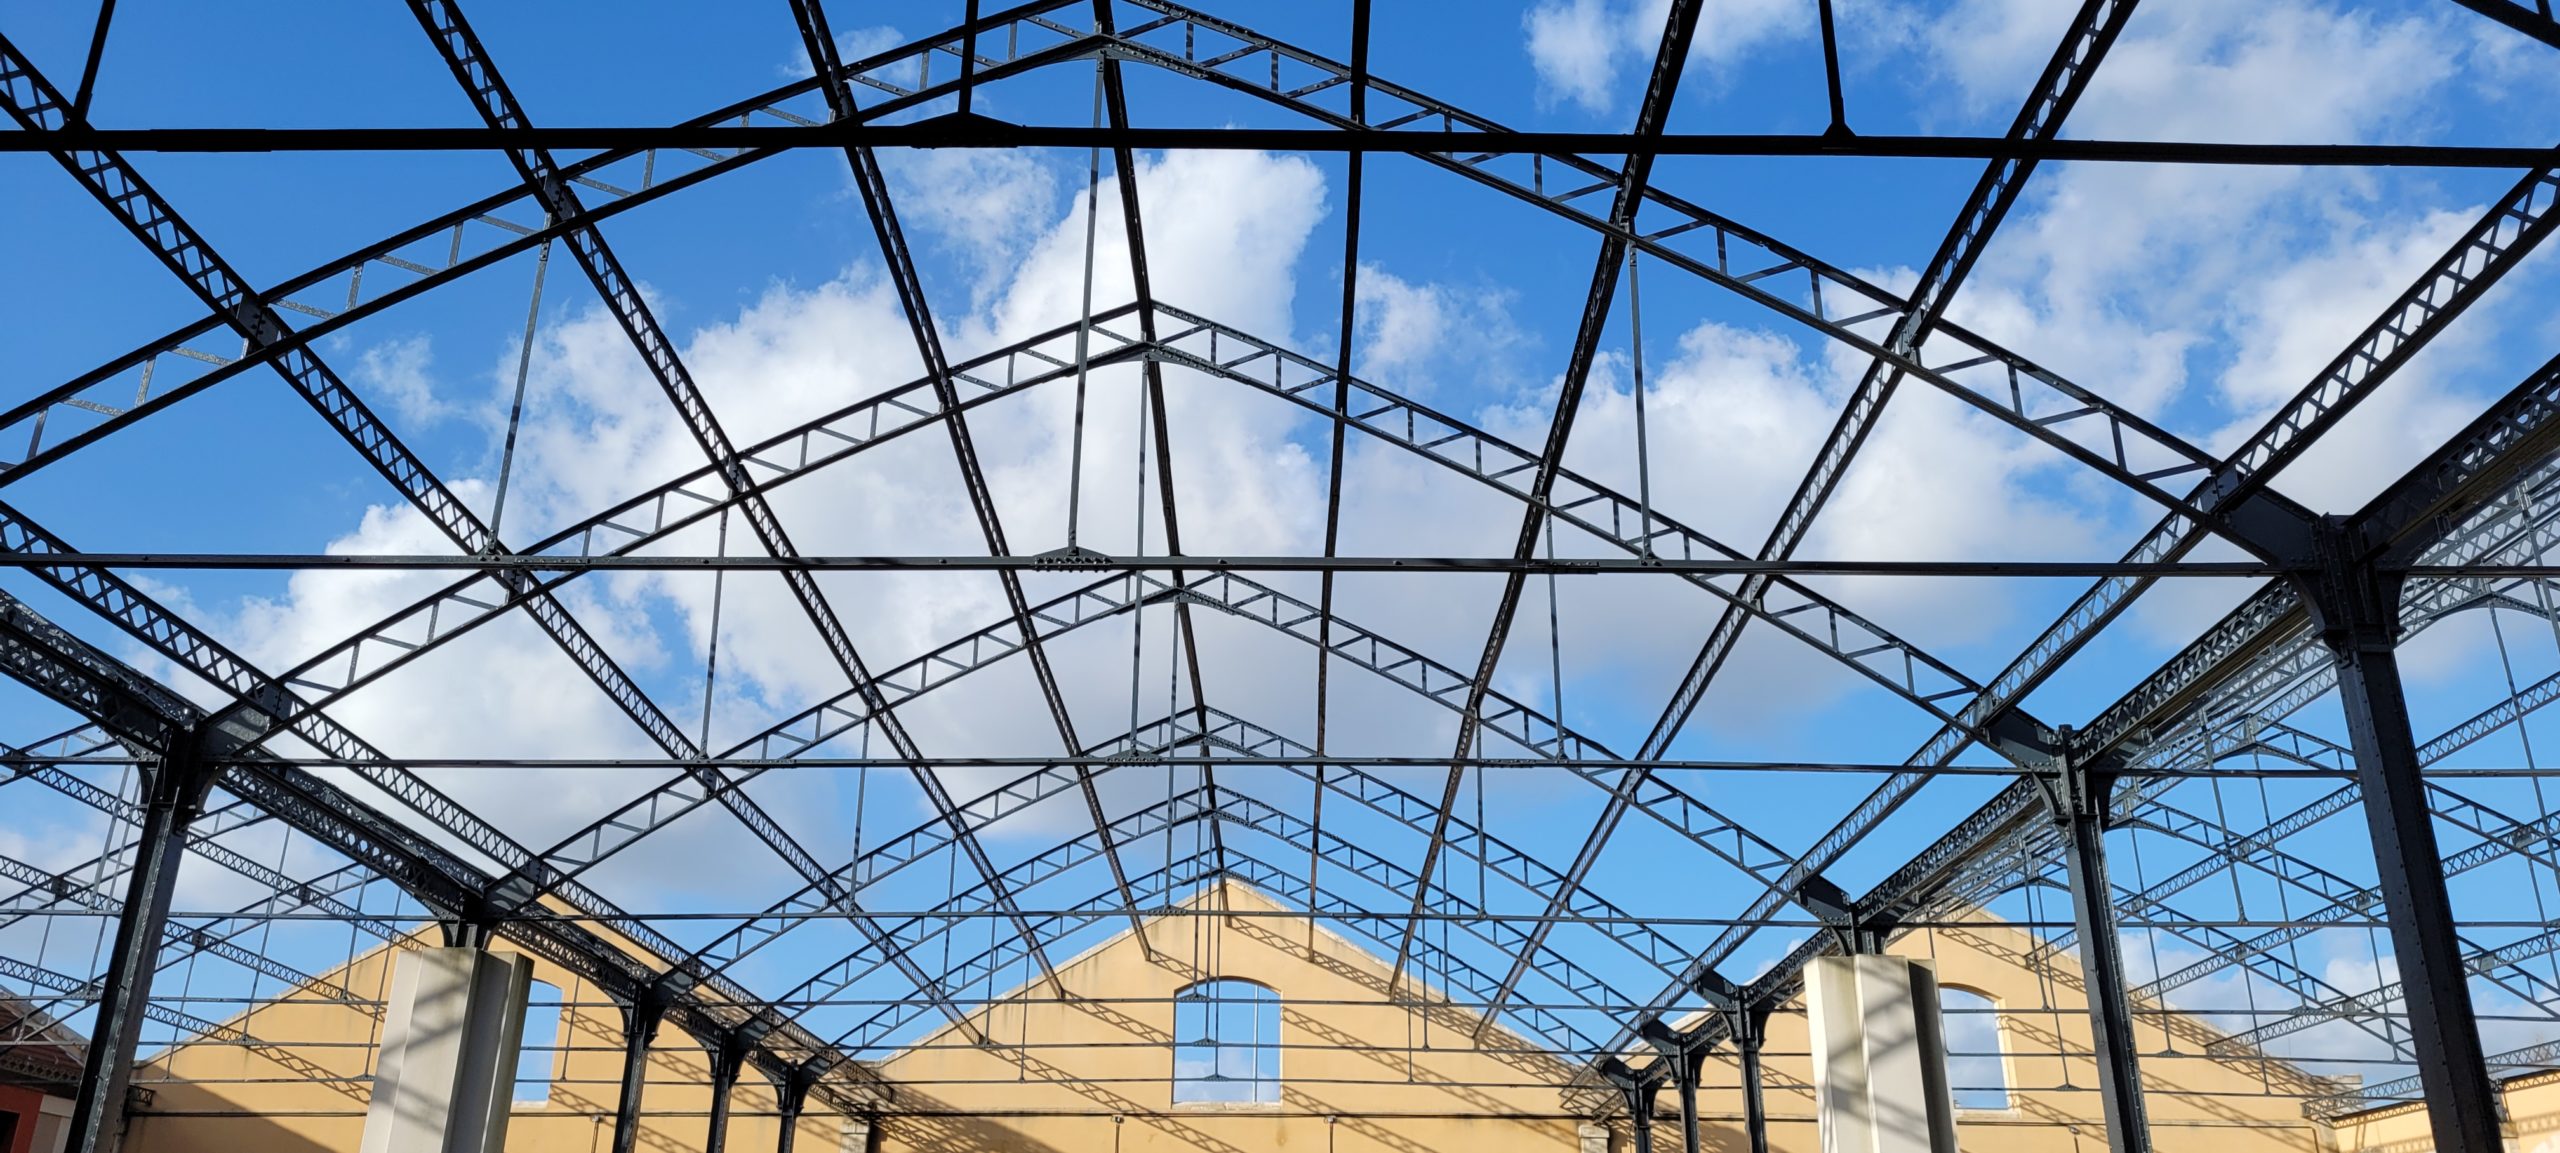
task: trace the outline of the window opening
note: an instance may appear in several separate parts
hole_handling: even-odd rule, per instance
[[[546,982],[530,982],[521,1043],[516,1063],[513,1099],[517,1104],[542,1104],[549,1100],[559,1048],[564,999],[559,988]]]
[[[1173,1093],[1174,1103],[1246,1103],[1275,1104],[1280,1101],[1280,1001],[1275,991],[1250,981],[1221,979],[1196,983],[1179,991],[1175,997]]]
[[[1943,986],[1941,993],[1943,1035],[1948,1054],[1947,1071],[1954,1105],[1961,1110],[2006,1110],[2010,1103],[1997,1003],[1985,995],[1966,989]]]

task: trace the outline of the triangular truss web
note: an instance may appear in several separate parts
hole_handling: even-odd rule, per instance
[[[1747,1129],[1799,1081],[1761,1058],[1821,957],[1885,949],[2032,974],[2042,1005],[1994,1004],[1986,1054],[2001,1102],[2070,1087],[2072,1118],[2133,1149],[2209,1096],[2230,1116],[2336,1119],[2418,1102],[2439,1148],[2494,1148],[2503,1081],[2560,1068],[2560,942],[2541,903],[2560,877],[2530,719],[2560,692],[2550,556],[2560,360],[2532,369],[2407,471],[2322,508],[2297,467],[2560,228],[2560,173],[2535,148],[2129,142],[2065,134],[2138,5],[2087,0],[1998,137],[1854,133],[1830,3],[1818,0],[1830,130],[1743,138],[1685,131],[1709,0],[1676,0],[1640,35],[1643,84],[1610,133],[1523,132],[1372,72],[1369,3],[1348,4],[1341,56],[1168,0],[1033,0],[920,36],[840,35],[817,0],[790,3],[806,76],[670,127],[549,127],[507,81],[540,64],[490,44],[450,0],[412,0],[411,13],[473,119],[456,129],[164,130],[91,120],[112,4],[78,58],[0,38],[0,89],[26,160],[50,156],[201,317],[0,412],[0,654],[13,683],[0,809],[28,856],[0,853],[0,1068],[59,1083],[85,1133],[123,1107],[137,1054],[231,1045],[359,1104],[367,1080],[272,1034],[268,1007],[313,999],[380,1016],[383,949],[503,940],[574,983],[557,1012],[602,1019],[631,1046],[615,1133],[628,1149],[653,1035],[699,1041],[719,1101],[747,1068],[773,1081],[776,1111],[896,1116],[903,1059],[958,1051],[1076,1082],[1027,1038],[1041,1006],[1068,1002],[1147,1037],[1148,1010],[1073,990],[1124,953],[1192,977],[1177,1023],[1226,1013],[1225,945],[1296,953],[1423,1040],[1291,1017],[1295,1049],[1233,1061],[1166,1035],[1173,1093],[1259,1107],[1270,1070],[1402,1047],[1464,1052],[1568,1117],[1649,1124],[1658,1090],[1732,1092]],[[2527,168],[2262,420],[2204,437],[2175,417],[1959,323],[1967,280],[2049,164]],[[745,413],[673,319],[686,305],[645,278],[644,209],[813,160],[866,248],[861,283],[901,374]],[[1379,308],[1375,199],[1422,176],[1591,250],[1589,286],[1533,402],[1452,394],[1361,363],[1364,310]],[[120,497],[64,504],[85,463],[189,421],[191,396],[280,386],[344,451],[293,463],[362,485],[392,546],[109,554],[73,544],[148,518]],[[1656,465],[1683,445],[1646,437],[1645,284],[1671,311],[1745,317],[1846,366],[1823,429],[1748,539],[1716,507],[1655,496]],[[283,280],[256,280],[146,176],[170,151],[436,149],[490,153],[515,179],[480,199]],[[1161,285],[1166,156],[1249,149],[1318,156],[1337,190],[1339,319],[1299,336]],[[2045,487],[2134,514],[2094,560],[1861,556],[1837,535],[1910,409],[2038,460]],[[915,239],[906,154],[1073,148],[1083,159],[1081,306],[983,324]],[[1704,155],[1982,164],[1926,258],[1881,274],[1721,214],[1683,161]],[[467,458],[349,337],[489,285],[496,268],[535,275],[495,493],[439,464]],[[526,441],[524,469],[592,449],[605,475],[508,492],[535,349],[575,325],[606,340],[628,443]],[[1301,466],[1298,551],[1248,551],[1220,478],[1236,445],[1280,446]],[[194,572],[299,572],[358,606],[330,630],[207,607],[179,578]],[[1950,646],[1926,609],[1878,592],[1935,579],[2021,588],[2022,644]],[[1758,677],[1828,701],[1783,753],[1703,724]],[[2222,613],[2160,659],[2135,632],[2149,592],[2213,580]],[[2560,22],[2537,0],[2457,0],[2521,52],[2560,46]],[[1007,96],[1069,78],[1091,119],[1021,124]],[[1631,403],[1633,462],[1574,437]],[[489,748],[593,720],[612,735],[572,747]],[[1232,121],[1150,123],[1168,91]],[[1396,531],[1474,542],[1463,556],[1403,547]],[[1133,1099],[1093,1082],[1079,1106],[1123,1115]],[[486,668],[483,714],[446,688]],[[819,552],[810,541],[891,540],[863,556]],[[1065,441],[1013,421],[1073,412]],[[99,940],[86,957],[55,942],[57,921]],[[34,845],[48,829],[79,829],[78,852]]]

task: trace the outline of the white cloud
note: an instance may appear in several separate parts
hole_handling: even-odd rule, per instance
[[[429,337],[414,335],[377,344],[365,350],[357,361],[356,382],[366,396],[388,399],[403,428],[432,426],[457,411],[440,396],[441,389],[432,375],[433,355]]]
[[[1523,16],[1527,47],[1540,81],[1542,99],[1571,101],[1596,114],[1610,109],[1619,56],[1623,53],[1623,32],[1606,0],[1545,0]]]
[[[1528,337],[1509,313],[1511,294],[1498,289],[1470,289],[1441,283],[1409,281],[1378,265],[1363,263],[1357,280],[1355,374],[1387,383],[1411,395],[1430,396],[1438,386],[1454,386],[1475,394],[1507,392],[1515,385]]]
[[[608,314],[591,307],[548,318],[538,339],[510,501],[510,539],[527,540],[699,466],[703,456]],[[549,756],[653,753],[639,733],[537,630],[512,617],[353,696],[332,713],[385,748],[408,754]],[[734,442],[741,444],[918,376],[911,338],[894,296],[873,271],[859,267],[818,286],[774,285],[731,319],[678,335],[685,359]],[[1313,165],[1295,158],[1214,152],[1149,158],[1141,167],[1155,283],[1165,298],[1265,333],[1289,333],[1293,267],[1324,207],[1324,183]],[[1177,374],[1168,397],[1189,546],[1200,551],[1280,552],[1314,539],[1321,477],[1270,406]],[[805,553],[973,552],[984,548],[941,433],[929,430],[823,471],[773,496],[797,546]],[[721,612],[721,684],[713,744],[843,690],[845,681],[775,577],[732,576]],[[711,581],[697,574],[628,574],[577,581],[566,599],[611,653],[645,681],[661,686],[660,704],[690,731],[709,637]],[[1071,390],[1056,387],[975,411],[970,422],[1015,551],[1036,552],[1061,543]],[[298,573],[279,596],[238,602],[220,628],[266,668],[286,667],[451,579],[438,573]],[[835,587],[837,610],[873,669],[881,670],[1004,614],[993,580],[953,580],[938,574],[865,581],[858,599]],[[1073,317],[1082,285],[1082,206],[1047,206],[985,310],[946,317],[955,352]],[[533,777],[453,774],[438,781],[539,844],[645,788],[640,775],[564,770]],[[1131,372],[1097,374],[1087,437],[1087,540],[1096,547],[1127,549],[1134,490]],[[1010,751],[1057,744],[1043,712],[1011,708],[995,726],[960,700],[1021,672],[1016,661],[901,712],[929,750],[985,740]],[[338,552],[416,553],[451,547],[407,506],[378,506],[329,547]],[[830,829],[840,802],[811,774],[768,777],[757,792],[811,840]],[[1116,211],[1103,213],[1098,304],[1129,297],[1129,266]],[[996,243],[1002,214],[963,209],[937,218],[956,236]],[[687,832],[736,838],[718,822],[687,821],[646,854],[660,863],[677,860]],[[490,393],[513,390],[514,357],[490,366]],[[666,547],[708,553],[713,531],[706,524]],[[456,480],[464,500],[485,506],[488,485]],[[732,523],[730,551],[755,549],[746,524]],[[424,345],[383,356],[386,367],[421,361]]]
[[[971,271],[974,302],[1008,282],[1014,263],[1028,243],[1051,228],[1058,189],[1056,175],[1032,153],[975,149],[900,150],[889,154],[893,180],[916,185],[918,192],[896,197],[902,221],[948,244]]]
[[[2235,419],[2285,392],[2344,316],[2350,330],[2461,213],[2387,225],[2352,183],[2291,175],[2078,168],[2046,174],[1958,305],[1966,320],[2145,412],[2181,399],[2199,346],[2232,346],[2213,399]],[[1759,545],[1864,362],[1756,324],[1674,318],[1649,347],[1647,408],[1656,504],[1748,553]],[[1805,551],[1857,557],[2096,555],[2124,525],[2121,504],[2088,496],[2079,467],[1916,384],[1905,387]],[[2255,16],[2188,12],[2128,41],[2124,80],[2091,95],[2092,125],[2185,124],[2219,100],[2249,105],[2251,119],[2217,127],[2277,140],[2374,131],[2444,74],[2414,53],[2424,27],[2359,25],[2291,4]],[[1299,158],[1220,152],[1145,157],[1140,170],[1156,289],[1163,299],[1277,340],[1293,336],[1297,266],[1328,205],[1322,170]],[[589,308],[548,318],[537,349],[509,536],[570,521],[699,465],[702,457],[607,315]],[[819,285],[776,284],[732,317],[678,336],[715,409],[740,443],[916,375],[904,318],[875,271],[860,265]],[[634,730],[541,636],[518,619],[339,708],[351,726],[398,752],[646,752]],[[935,192],[901,202],[973,266],[979,297],[939,318],[956,358],[1073,318],[1083,291],[1085,205],[1034,163],[952,152],[905,173]],[[1321,540],[1324,470],[1295,411],[1241,388],[1168,373],[1186,545],[1192,552],[1306,552]],[[1493,431],[1533,446],[1545,436],[1554,391],[1511,388],[1519,337],[1499,294],[1362,268],[1362,369],[1405,391],[1455,393]],[[975,552],[981,542],[940,433],[928,431],[791,485],[775,498],[804,553]],[[1472,552],[1505,546],[1518,508],[1437,466],[1355,437],[1345,538],[1386,550]],[[739,577],[726,586],[714,743],[842,689],[843,678],[774,580]],[[690,719],[710,632],[711,582],[695,573],[577,581],[572,603],[617,655],[660,688],[669,712]],[[979,409],[969,422],[1016,553],[1063,544],[1073,391],[1055,386]],[[1529,45],[1550,96],[1598,111],[1659,33],[1658,3],[1552,0],[1529,13]],[[436,583],[420,573],[298,575],[281,595],[238,604],[225,631],[274,668],[360,627]],[[993,581],[933,575],[830,581],[840,613],[875,670],[1003,614]],[[1661,685],[1704,635],[1662,623],[1696,618],[1707,597],[1667,580],[1615,586],[1568,617],[1568,679],[1634,668]],[[1126,549],[1139,501],[1135,372],[1115,369],[1091,380],[1080,524],[1089,548]],[[1444,584],[1393,577],[1364,585],[1357,618],[1463,668],[1483,641],[1484,608]],[[449,787],[533,833],[556,832],[640,791],[637,776],[452,777]],[[1864,582],[1841,594],[1854,606],[1935,646],[1974,643],[2006,621],[2007,605],[1928,582]],[[1017,692],[993,672],[901,712],[928,750],[1055,747],[1043,710],[969,707],[963,692]],[[1220,707],[1295,730],[1305,694],[1301,645],[1204,650]],[[1568,453],[1575,468],[1632,491],[1633,400],[1623,350],[1603,353]],[[1797,651],[1769,668],[1729,672],[1710,704],[1719,723],[1776,726],[1825,700],[1798,690],[1817,659]],[[1720,24],[1699,34],[1712,68],[1785,34],[1809,5],[1712,5]],[[1066,665],[1069,697],[1090,740],[1125,724],[1126,685],[1115,666]],[[331,547],[407,553],[449,547],[406,508],[376,508]],[[758,786],[799,830],[842,827],[848,806],[817,773]],[[1360,728],[1361,702],[1337,705],[1336,748],[1411,740],[1423,704],[1394,699]],[[1101,212],[1094,301],[1105,309],[1132,295],[1119,212]],[[2353,92],[2305,79],[2322,107],[2252,86],[2250,61],[2359,79]],[[431,367],[425,343],[382,347],[377,388],[397,402]],[[673,877],[702,843],[670,841],[644,853]],[[486,375],[491,394],[513,386],[512,355]],[[1142,680],[1154,705],[1164,665],[1151,650]],[[2435,413],[2395,409],[2418,436]],[[708,527],[668,547],[708,550]]]
[[[909,42],[908,38],[892,26],[875,25],[837,32],[835,38],[839,60],[849,64]],[[807,78],[815,73],[806,53],[799,47],[800,41],[795,40],[793,49],[776,64],[776,73],[790,79]],[[909,66],[905,71],[912,75],[914,69]]]
[[[1538,79],[1542,103],[1570,102],[1595,115],[1612,111],[1624,71],[1629,85],[1640,84],[1660,48],[1669,13],[1669,0],[1542,0],[1522,16],[1526,47]],[[1774,41],[1806,35],[1815,27],[1812,6],[1791,0],[1725,0],[1703,6],[1693,38],[1684,84],[1714,89],[1754,52]]]
[[[1373,264],[1362,265],[1356,287],[1357,318],[1366,338],[1360,355],[1361,371],[1370,376],[1393,376],[1431,356],[1448,336],[1451,305],[1439,285],[1416,285]]]

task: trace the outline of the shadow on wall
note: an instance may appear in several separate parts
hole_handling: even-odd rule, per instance
[[[218,1117],[136,1114],[130,1118],[121,1147],[134,1153],[222,1153],[253,1150],[263,1153],[340,1153],[338,1142],[318,1140],[312,1134],[291,1129],[271,1118],[249,1114],[226,1113]],[[170,1104],[167,1088],[157,1087],[163,1094],[161,1108],[172,1112],[185,1106]]]
[[[1123,1090],[1019,1049],[1005,1053],[1006,1063],[1026,1082],[1070,1092],[1090,1111],[1069,1117],[1044,1113],[1013,1126],[903,1083],[899,1090],[901,1111],[880,1119],[879,1149],[971,1153],[1085,1153],[1096,1150],[1258,1153],[1282,1140],[1287,1148],[1369,1150],[1381,1153],[1569,1152],[1577,1147],[1572,1123],[1556,1122],[1541,1141],[1509,1115],[1516,1106],[1471,1085],[1409,1061],[1406,1051],[1368,1045],[1322,1017],[1289,1005],[1284,997],[1276,1003],[1286,1034],[1330,1045],[1333,1059],[1354,1063],[1335,1075],[1368,1074],[1375,1082],[1436,1090],[1447,1110],[1419,1109],[1440,1125],[1458,1127],[1465,1136],[1434,1144],[1363,1113],[1358,1085],[1318,1088],[1319,1083],[1286,1083],[1270,1110],[1205,1105],[1193,1113],[1178,1105],[1168,1114],[1154,1091]],[[1177,1040],[1157,1023],[1126,1012],[1107,998],[1074,1001],[1066,1009],[1090,1027],[1057,1028],[1059,1036],[1094,1037],[1094,1044],[1165,1052],[1169,1079]],[[1300,942],[1248,917],[1222,923],[1222,931],[1290,955],[1381,999],[1386,992],[1380,972],[1322,952],[1307,953]],[[1483,1046],[1466,1049],[1560,1087],[1572,1070],[1497,1029]],[[1185,989],[1213,976],[1161,952],[1147,961]],[[1425,1010],[1436,1027],[1461,1036],[1472,1032],[1476,1018],[1442,1002]]]

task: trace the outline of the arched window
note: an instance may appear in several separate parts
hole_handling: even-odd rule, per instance
[[[1954,1105],[1959,1109],[2004,1110],[2010,1107],[2006,1066],[1997,1005],[1991,998],[1969,989],[1942,986],[1940,994],[1944,1041],[1948,1052],[1947,1072]]]
[[[561,1041],[560,1037],[564,999],[558,987],[542,981],[531,981],[529,987],[520,1047],[515,1070],[513,1102],[526,1105],[548,1103]]]
[[[1276,1103],[1280,1102],[1280,999],[1272,989],[1249,981],[1224,979],[1198,982],[1176,993],[1174,1019],[1173,1101],[1177,1103]]]

